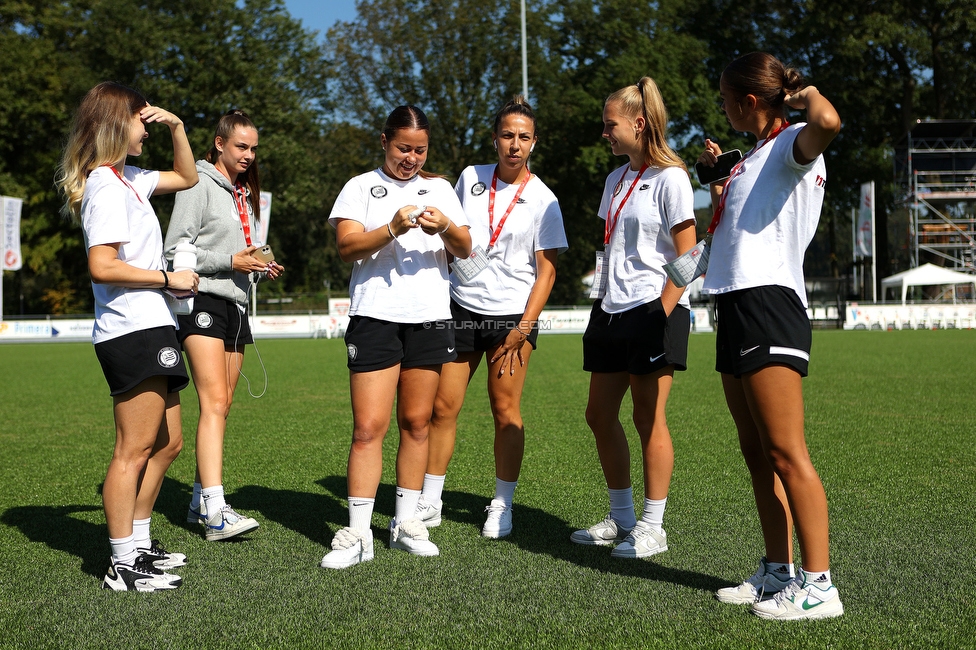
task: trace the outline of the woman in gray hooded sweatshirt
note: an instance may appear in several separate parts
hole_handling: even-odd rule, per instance
[[[258,528],[258,521],[235,512],[225,501],[222,474],[223,443],[227,419],[243,360],[245,344],[253,342],[246,314],[250,285],[262,275],[274,280],[285,269],[273,262],[265,263],[252,254],[259,248],[253,244],[252,233],[258,233],[259,178],[256,157],[258,134],[255,126],[244,111],[230,110],[218,121],[212,145],[205,158],[195,163],[201,181],[190,190],[178,192],[165,242],[165,256],[172,261],[178,245],[189,243],[196,246],[196,270],[200,277],[199,294],[195,297],[191,314],[178,316],[180,338],[187,357],[199,400],[200,414],[196,436],[196,476],[187,522],[204,524],[207,541],[226,539]]]

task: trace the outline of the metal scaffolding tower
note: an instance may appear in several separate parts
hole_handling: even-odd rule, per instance
[[[912,266],[917,267],[926,262],[962,271],[973,272],[976,249],[976,120],[919,120],[916,125],[895,147],[895,175],[911,217]]]

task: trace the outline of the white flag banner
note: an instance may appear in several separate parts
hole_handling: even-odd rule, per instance
[[[262,246],[268,243],[268,235],[271,212],[272,196],[270,192],[261,191],[259,201],[260,210],[259,215],[260,222],[259,227],[260,232],[259,235],[260,241],[253,243]]]
[[[20,240],[20,224],[23,199],[2,196],[3,235],[2,270],[16,271],[22,268],[22,260]]]
[[[857,215],[856,239],[855,252],[858,258],[873,257],[873,249],[875,214],[875,202],[874,181],[861,184],[859,209]]]

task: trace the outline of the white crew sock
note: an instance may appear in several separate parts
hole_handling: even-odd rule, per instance
[[[149,549],[151,545],[150,534],[150,526],[151,518],[145,518],[147,519],[135,520],[133,522],[133,540],[137,549]]]
[[[109,540],[112,550],[112,554],[113,560],[117,563],[131,565],[138,555],[135,544],[133,535],[121,538],[110,538]]]
[[[654,500],[645,498],[642,520],[651,526],[658,533],[662,532],[663,528],[663,519],[667,498],[659,500]]]
[[[219,485],[202,489],[202,497],[206,506],[208,519],[213,518],[226,504],[223,485]]]
[[[193,483],[193,490],[191,498],[190,508],[199,512],[202,498],[202,485],[198,482]]]
[[[768,573],[771,573],[780,580],[786,580],[796,577],[794,563],[776,562],[771,562],[767,560],[766,564]]]
[[[421,491],[407,489],[397,486],[395,492],[396,492],[394,525],[397,525],[405,521],[416,517],[417,506],[421,495]]]
[[[514,492],[517,486],[517,481],[509,482],[496,477],[495,499],[503,501],[508,508],[512,507]]]
[[[349,527],[355,530],[365,533],[370,529],[371,520],[375,502],[375,498],[355,497],[349,497],[348,502],[349,516],[350,522]]]
[[[425,473],[423,485],[422,494],[427,503],[437,506],[441,505],[443,488],[445,483],[446,475],[437,476]]]
[[[624,489],[608,489],[611,515],[612,519],[625,529],[632,529],[636,524],[636,518],[634,509],[633,494],[632,486]]]

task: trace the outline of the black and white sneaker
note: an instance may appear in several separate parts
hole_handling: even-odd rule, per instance
[[[169,552],[162,546],[158,540],[153,539],[149,548],[138,548],[137,551],[140,555],[148,557],[153,565],[159,569],[165,570],[185,566],[187,563],[185,554]]]
[[[150,592],[160,590],[170,590],[178,588],[182,583],[182,578],[173,574],[169,574],[153,566],[150,556],[139,555],[131,565],[120,563],[116,563],[113,559],[103,581],[102,588],[118,591],[129,591]]]

